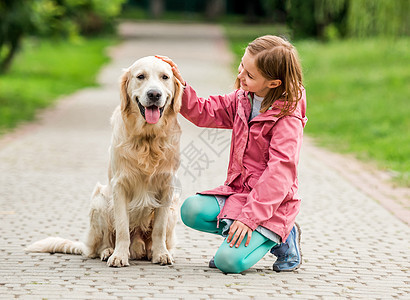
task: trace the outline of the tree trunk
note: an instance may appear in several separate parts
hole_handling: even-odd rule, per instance
[[[164,0],[150,0],[150,13],[153,18],[159,18],[162,16],[165,9]]]
[[[4,58],[0,60],[0,74],[5,73],[9,70],[12,61],[19,47],[21,38],[21,35],[17,36],[16,36],[10,41],[9,42],[9,48]],[[5,47],[5,44],[4,44],[0,46],[1,47]]]
[[[210,0],[206,2],[206,18],[212,20],[214,20],[222,16],[226,13],[226,1],[224,0]]]

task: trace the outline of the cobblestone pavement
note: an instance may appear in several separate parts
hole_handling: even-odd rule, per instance
[[[12,138],[4,137],[0,149],[0,299],[139,299],[162,298],[216,299],[319,298],[362,298],[371,299],[410,298],[410,231],[409,227],[355,187],[335,170],[322,162],[320,155],[315,155],[315,148],[305,147],[302,152],[300,167],[300,192],[303,202],[298,220],[302,228],[303,265],[298,271],[290,273],[274,273],[271,268],[275,258],[270,254],[244,274],[226,275],[217,270],[208,268],[207,263],[222,241],[219,237],[194,231],[178,223],[179,242],[176,253],[176,263],[171,266],[161,266],[142,261],[132,261],[129,268],[109,268],[103,262],[74,255],[24,253],[24,247],[41,238],[56,235],[72,239],[80,239],[86,230],[89,198],[96,181],[105,183],[110,136],[109,117],[119,101],[117,81],[123,67],[127,67],[136,59],[146,55],[161,54],[170,56],[177,62],[185,79],[195,87],[200,95],[229,92],[233,82],[231,58],[219,27],[210,25],[143,24],[122,24],[123,42],[109,51],[114,60],[100,74],[101,87],[86,89],[62,99],[57,106],[42,114],[41,119]],[[225,180],[230,132],[226,131],[205,130],[197,128],[181,118],[183,132],[181,148],[182,162],[179,174],[182,185],[182,198],[201,190],[217,186]]]

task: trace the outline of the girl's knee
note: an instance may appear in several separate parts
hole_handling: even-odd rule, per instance
[[[225,273],[240,273],[250,268],[264,257],[267,252],[275,245],[275,242],[268,239],[256,231],[252,235],[251,243],[246,247],[244,246],[246,237],[238,248],[234,247],[231,248],[225,239],[221,246],[219,248],[215,256],[214,260],[216,267]]]
[[[217,217],[219,213],[219,206],[217,201],[214,196],[202,195],[196,195],[186,199],[181,207],[181,218],[184,224],[192,228],[197,230],[211,233],[220,234],[221,230],[217,228]]]
[[[220,270],[225,273],[239,273],[246,270],[251,266],[247,266],[244,259],[237,249],[229,247],[219,248],[214,258],[215,266]]]
[[[192,228],[195,228],[198,221],[201,217],[201,213],[202,215],[204,210],[203,200],[200,195],[195,195],[186,199],[181,207],[181,218],[184,224]]]

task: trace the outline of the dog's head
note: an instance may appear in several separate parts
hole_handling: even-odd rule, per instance
[[[121,95],[121,108],[123,115],[128,117],[132,114],[140,114],[145,123],[152,124],[160,123],[162,116],[171,113],[177,114],[181,106],[182,85],[174,76],[169,64],[153,56],[149,56],[137,60],[134,64],[124,71],[120,81]]]

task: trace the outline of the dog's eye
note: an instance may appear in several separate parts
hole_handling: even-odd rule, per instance
[[[143,74],[141,74],[136,77],[140,80],[141,80],[145,79],[145,75]]]
[[[169,76],[168,76],[164,74],[162,77],[163,80],[165,80],[169,79]]]

